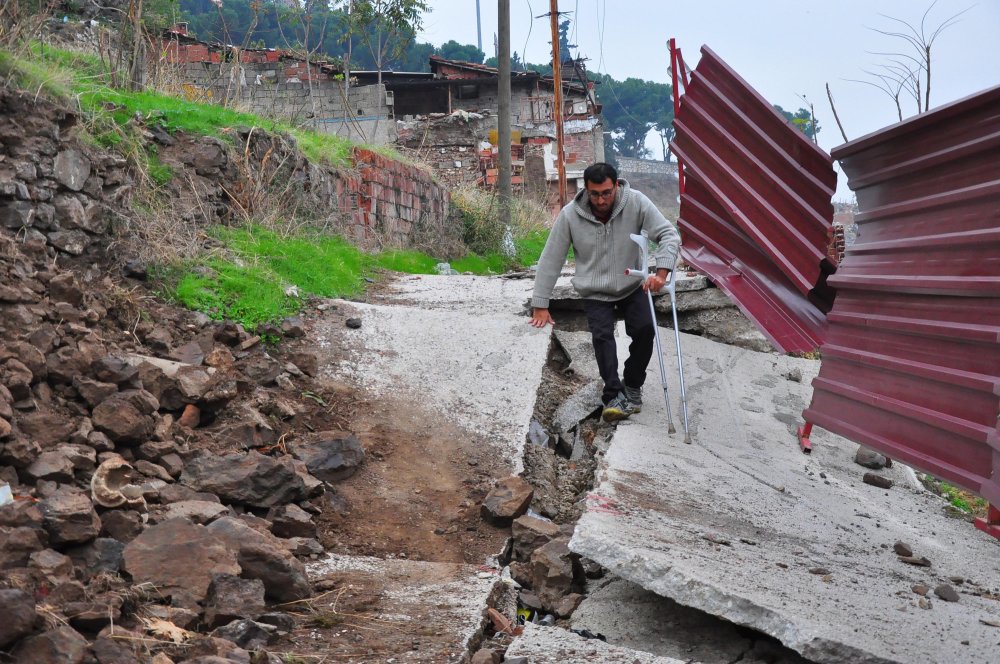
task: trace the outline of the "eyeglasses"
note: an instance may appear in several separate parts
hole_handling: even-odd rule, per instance
[[[588,194],[590,198],[595,199],[603,199],[613,197],[617,188],[613,187],[607,190],[599,191],[588,189]]]

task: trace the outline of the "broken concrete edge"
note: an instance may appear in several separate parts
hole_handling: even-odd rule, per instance
[[[488,642],[486,634],[490,624],[489,609],[496,609],[516,623],[517,592],[519,586],[509,577],[509,570],[501,569],[498,562],[499,553],[485,561],[483,565],[454,564],[455,567],[464,568],[468,573],[466,577],[473,584],[488,574],[494,577],[478,608],[478,614],[469,627],[459,634],[456,646],[463,647],[468,654],[460,660],[467,661]],[[409,564],[435,566],[451,564],[422,561],[394,560],[370,556],[358,556],[328,552],[324,558],[308,563],[305,568],[310,582],[316,583],[319,577],[329,572],[354,570],[373,573],[384,572],[389,564]],[[504,552],[510,547],[509,537],[503,548]]]
[[[469,659],[488,642],[486,631],[491,622],[489,615],[489,609],[496,609],[509,618],[516,624],[516,615],[508,615],[508,607],[513,607],[516,613],[517,599],[517,586],[509,578],[505,578],[502,570],[498,575],[491,589],[481,610],[481,619],[478,627],[470,631],[464,641]]]
[[[587,639],[568,630],[554,626],[546,627],[527,622],[522,636],[515,638],[507,650],[506,659],[514,661],[524,657],[526,661],[553,661],[551,657],[558,657],[563,664],[581,664],[599,661],[605,664],[684,664],[681,660],[649,653],[604,642],[598,639]]]
[[[721,591],[693,577],[672,571],[663,574],[658,568],[650,566],[642,556],[619,550],[616,545],[588,538],[578,528],[569,542],[570,551],[601,562],[613,574],[681,604],[715,615],[728,621],[774,637],[786,646],[815,661],[857,664],[893,664],[892,660],[887,660],[845,643],[818,637],[802,631],[798,626],[771,610],[758,605],[748,599]],[[581,522],[590,516],[585,513]]]

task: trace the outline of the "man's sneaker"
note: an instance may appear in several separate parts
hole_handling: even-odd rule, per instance
[[[636,411],[623,392],[621,392],[605,405],[602,414],[604,421],[609,422],[613,422],[627,418]]]
[[[641,412],[642,404],[642,388],[633,388],[626,385],[623,389],[624,394],[631,405],[633,414]]]

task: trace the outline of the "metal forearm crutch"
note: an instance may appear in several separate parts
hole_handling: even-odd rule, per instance
[[[676,304],[676,258],[675,264],[672,268],[667,288],[670,297],[678,363],[683,423],[685,435],[684,441],[687,445],[691,443],[688,418],[688,412]],[[651,291],[647,290],[647,297],[651,313],[660,372],[661,380],[666,405],[668,420],[668,434],[675,433],[669,400],[667,381],[662,349]],[[639,269],[626,269],[626,275],[639,277],[645,280],[648,276],[648,245],[646,237],[636,234],[630,234],[630,238],[640,247],[642,264]]]

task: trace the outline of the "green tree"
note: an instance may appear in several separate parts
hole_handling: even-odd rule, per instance
[[[402,55],[398,58],[397,63],[399,70],[416,72],[429,71],[429,58],[438,51],[431,43],[417,43],[415,42],[410,44]]]
[[[784,118],[811,139],[815,140],[815,137],[821,129],[820,125],[816,122],[814,127],[814,119],[808,109],[801,107],[793,113],[784,109],[779,105],[773,105],[774,109],[778,111]]]
[[[357,33],[369,51],[378,72],[378,84],[382,82],[382,73],[387,62],[402,55],[413,40],[416,33],[422,26],[422,14],[428,10],[427,0],[354,0],[353,7],[348,15],[352,33]]]
[[[482,64],[486,54],[474,45],[469,44],[463,45],[454,40],[450,40],[445,43],[437,50],[437,54],[444,58],[458,61]],[[513,68],[513,57],[512,59],[512,70]]]
[[[611,132],[611,147],[614,155],[646,159],[651,154],[645,143],[650,130],[656,129],[665,145],[672,136],[673,111],[670,85],[634,78],[617,81],[607,75],[598,75],[600,97],[603,104],[603,114],[607,131]]]

